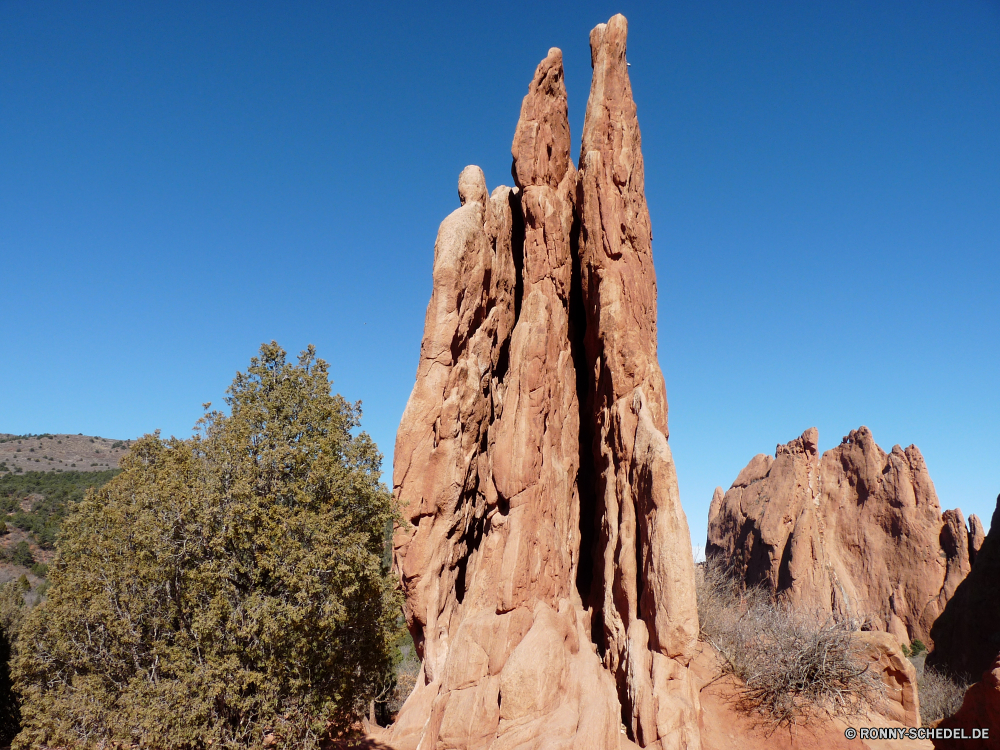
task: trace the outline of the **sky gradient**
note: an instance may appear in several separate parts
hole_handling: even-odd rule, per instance
[[[538,62],[552,45],[563,49],[576,159],[590,81],[588,30],[618,11],[628,16],[630,72],[641,130],[659,290],[659,354],[669,393],[671,443],[694,544],[703,545],[713,487],[727,487],[750,458],[817,426],[823,451],[864,423],[884,449],[914,443],[923,451],[943,507],[977,513],[989,527],[1000,475],[1000,1],[879,2],[459,4],[217,3],[76,3],[0,0],[0,432],[70,432],[124,438],[155,430],[187,437],[206,400],[216,402],[263,341],[276,340],[293,354],[311,342],[330,364],[335,390],[364,404],[364,424],[385,454],[388,483],[395,430],[414,381],[438,223],[457,206],[457,176],[467,163],[483,167],[490,188],[510,182],[510,146],[521,102]]]

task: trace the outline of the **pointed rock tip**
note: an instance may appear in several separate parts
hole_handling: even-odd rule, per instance
[[[622,14],[618,13],[611,17],[607,23],[606,26],[616,32],[627,34],[628,23],[626,17]]]
[[[810,445],[814,452],[818,445],[818,428],[814,426],[804,431],[801,436],[804,445]]]
[[[469,201],[474,201],[485,207],[489,196],[484,174],[481,168],[475,165],[469,165],[462,170],[458,182],[458,190],[460,202],[463,206]]]
[[[563,58],[561,49],[554,47],[549,49],[547,56],[539,62],[532,82],[529,88],[529,97],[534,91],[541,90],[545,95],[566,97],[566,91],[564,81]]]
[[[606,43],[610,46],[620,46],[620,53],[623,58],[627,39],[628,27],[627,19],[621,14],[616,14],[606,23],[601,23],[594,27],[590,34],[590,42],[592,58],[592,67],[596,64],[599,50],[602,45]]]
[[[808,454],[813,456],[818,455],[818,429],[815,427],[811,427],[806,430],[798,437],[785,444],[777,444],[775,451],[775,458],[783,454],[794,454],[801,453]],[[758,457],[754,457],[755,462]]]
[[[522,105],[512,144],[512,175],[519,188],[538,185],[559,186],[570,165],[570,139],[567,96],[564,79],[562,52],[557,48],[551,48],[546,57],[539,63]]]

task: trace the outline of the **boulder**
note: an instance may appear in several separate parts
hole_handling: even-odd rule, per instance
[[[897,445],[887,455],[875,442],[869,429],[862,427],[846,436],[838,447],[818,455],[818,432],[814,427],[786,445],[778,445],[774,457],[758,454],[740,473],[728,491],[716,490],[710,509],[706,557],[726,560],[747,585],[763,585],[797,607],[869,620],[868,627],[893,634],[902,644],[919,639],[932,646],[931,627],[969,571],[972,545],[960,510],[942,512],[922,455],[914,445],[904,449]]]
[[[888,633],[876,631],[861,631],[853,635],[862,645],[865,655],[870,661],[869,668],[878,674],[885,688],[885,696],[877,711],[887,719],[909,727],[921,727],[917,675],[915,667],[903,653],[900,645],[894,636]]]

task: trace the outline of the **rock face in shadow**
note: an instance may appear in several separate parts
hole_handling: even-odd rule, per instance
[[[378,738],[397,748],[615,748],[619,747],[700,748],[697,693],[687,668],[698,631],[692,556],[666,432],[667,396],[656,356],[656,293],[638,128],[625,59],[626,21],[618,15],[591,33],[594,74],[579,174],[572,164],[561,51],[553,48],[539,65],[522,104],[512,146],[514,188],[499,187],[489,196],[482,170],[468,166],[459,178],[460,207],[442,222],[434,252],[434,286],[427,313],[416,381],[396,437],[393,483],[405,520],[394,535],[394,564],[403,584],[406,619],[424,666],[394,725]]]
[[[980,519],[975,514],[971,514],[969,520],[969,553],[970,563],[974,565],[976,559],[985,539],[986,533]]]
[[[764,585],[794,605],[849,616],[870,618],[872,628],[892,633],[902,644],[918,639],[931,646],[931,627],[970,570],[970,539],[960,510],[942,512],[922,456],[915,446],[884,453],[865,426],[850,433],[838,447],[818,455],[818,432],[814,427],[792,442],[777,447],[774,458],[759,454],[743,469],[727,492],[717,489],[710,508],[706,556],[731,560],[736,573],[751,585]]]
[[[926,661],[929,665],[953,674],[974,678],[989,670],[1000,651],[1000,497],[998,497],[990,528],[975,556],[975,562],[968,577],[960,583],[930,632],[936,646]],[[978,524],[978,533],[982,534],[982,525]]]
[[[435,247],[433,283],[415,385],[397,433],[393,481],[405,521],[394,534],[394,565],[402,581],[407,622],[422,660],[421,675],[393,725],[378,737],[396,748],[615,748],[620,747],[699,748],[697,693],[686,669],[698,630],[692,556],[667,440],[665,387],[656,359],[655,290],[638,129],[625,63],[626,21],[618,15],[591,33],[594,76],[579,174],[570,161],[570,138],[561,51],[553,48],[539,65],[524,99],[512,146],[514,188],[499,187],[489,196],[482,170],[468,166],[459,178],[460,207],[442,222]]]
[[[1000,750],[1000,654],[998,654],[980,680],[969,688],[958,711],[952,716],[941,720],[937,726],[944,729],[963,729],[966,736],[971,737],[973,728],[989,728],[989,736],[985,739],[980,738],[964,739],[943,739],[934,741],[934,746],[940,750]]]

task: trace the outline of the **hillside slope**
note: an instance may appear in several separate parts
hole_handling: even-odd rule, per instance
[[[31,471],[104,471],[118,468],[118,462],[131,444],[131,440],[117,440],[95,436],[62,434],[18,435],[0,433],[0,472],[9,471],[15,473]]]

